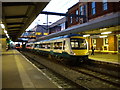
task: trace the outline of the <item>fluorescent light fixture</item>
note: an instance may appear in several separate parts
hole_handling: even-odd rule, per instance
[[[83,35],[83,37],[87,37],[91,35]]]
[[[7,31],[5,30],[4,31],[7,35]]]
[[[103,34],[109,34],[113,32],[102,32],[104,33],[100,33]]]
[[[104,38],[108,36],[100,36],[100,38]]]
[[[1,26],[4,30],[5,28],[4,24],[1,24]]]
[[[8,34],[6,34],[7,38],[10,38]]]

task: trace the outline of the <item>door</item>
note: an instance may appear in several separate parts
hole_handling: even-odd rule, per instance
[[[118,51],[120,54],[120,34],[118,37]]]

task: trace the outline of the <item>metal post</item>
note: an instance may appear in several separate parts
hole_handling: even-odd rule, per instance
[[[48,13],[47,16],[47,27],[48,33],[49,35],[49,31],[48,22]]]

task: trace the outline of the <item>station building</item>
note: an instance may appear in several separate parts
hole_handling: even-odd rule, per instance
[[[74,27],[74,26],[82,24],[86,24],[86,26],[88,22],[92,22],[102,20],[103,18],[105,19],[113,17],[119,14],[120,14],[120,2],[107,2],[107,0],[103,0],[103,2],[79,2],[70,8],[69,8],[67,13],[70,14],[80,15],[84,15],[85,16],[84,18],[69,16],[71,17],[67,17],[67,22],[68,28],[70,27]],[[91,30],[87,30],[83,32],[78,32],[78,34],[83,34],[86,38],[88,41],[89,47],[89,51],[91,51],[91,46],[94,46],[95,50],[95,52],[104,53],[120,53],[120,25],[113,25],[105,27],[98,24],[98,26],[101,26],[101,28],[97,28],[96,30],[96,28]],[[106,22],[105,24],[109,23],[113,23],[111,22]],[[119,22],[119,17],[118,20]]]
[[[49,34],[58,32],[59,31],[65,30],[67,27],[66,21],[66,17],[64,17],[59,20],[53,23],[49,26]]]

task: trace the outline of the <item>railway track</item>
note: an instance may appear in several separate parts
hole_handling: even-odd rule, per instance
[[[41,61],[43,65],[44,64],[47,67],[51,69],[53,69],[53,71],[61,75],[75,83],[77,84],[75,85],[79,85],[87,89],[94,88],[111,88],[120,89],[120,85],[119,72],[117,72],[119,65],[118,67],[112,66],[111,66],[109,70],[109,66],[102,64],[101,66],[100,62],[98,65],[98,63],[94,63],[93,61],[89,63],[85,64],[84,63],[78,66],[74,66],[64,65],[60,63],[56,62],[52,62],[49,60],[45,60],[50,62],[48,63],[50,64],[45,64],[45,61],[42,62],[43,61],[38,60],[38,59],[42,58],[37,55],[35,55],[34,58],[34,60],[40,63]],[[55,63],[54,66],[54,67],[50,66],[51,64],[49,63]],[[68,85],[70,88],[75,87],[73,86],[71,87],[72,86]],[[33,53],[30,55],[27,56],[32,56]],[[61,82],[62,80],[59,81],[62,83],[64,82]],[[46,56],[45,59],[47,59]],[[55,66],[57,68],[54,68]],[[25,52],[24,54],[26,55]],[[57,71],[60,70],[62,71]],[[32,58],[34,57],[30,57]]]
[[[33,63],[31,64],[33,64],[38,68],[49,77],[49,79],[53,82],[60,88],[77,88],[86,89],[83,87],[78,85],[71,81],[66,78],[65,78],[59,74],[50,69],[39,62],[35,59],[37,57],[33,56],[34,57],[29,56],[29,53],[20,52],[31,62]]]
[[[120,87],[120,81],[119,77],[115,77],[111,75],[109,75],[106,73],[101,73],[101,71],[90,69],[92,68],[89,69],[85,67],[84,68],[82,67],[73,67],[72,69],[76,71],[84,74],[92,77],[100,80],[104,82],[108,83],[117,87]],[[88,80],[92,81],[92,79],[88,79]],[[90,66],[89,65],[89,67],[90,67]]]

